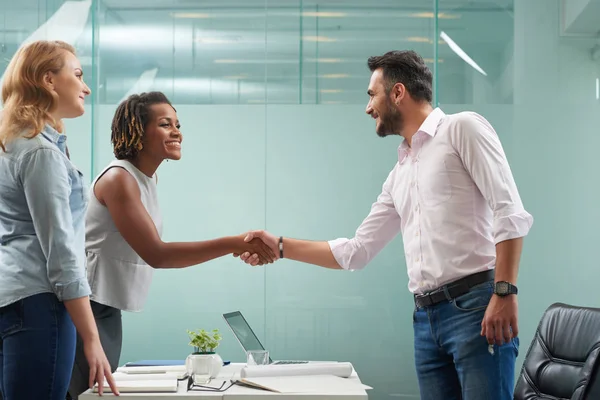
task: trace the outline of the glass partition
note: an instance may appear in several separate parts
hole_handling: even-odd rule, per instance
[[[479,112],[493,124],[505,148],[525,206],[536,221],[526,240],[519,281],[521,349],[517,373],[544,308],[556,301],[594,306],[593,286],[600,276],[594,262],[594,228],[600,221],[596,207],[600,190],[587,175],[600,167],[594,152],[600,144],[594,129],[599,122],[600,66],[593,3],[556,0],[379,0],[370,2],[297,0],[143,1],[139,0],[19,1],[0,0],[0,73],[20,45],[39,38],[62,39],[75,45],[93,94],[87,99],[85,116],[66,123],[70,154],[90,181],[113,159],[109,129],[116,106],[131,93],[153,90],[165,91],[178,111],[184,136],[182,161],[164,163],[159,170],[159,197],[164,216],[165,241],[202,240],[264,228],[278,235],[317,240],[351,237],[381,190],[382,183],[396,161],[399,138],[378,139],[372,121],[365,113],[369,75],[367,58],[394,49],[414,49],[424,57],[434,73],[435,101],[447,114],[467,110]],[[157,271],[144,313],[124,315],[124,344],[121,362],[152,358],[184,358],[190,351],[186,329],[221,329],[224,338],[218,351],[226,361],[245,361],[244,353],[220,315],[240,309],[274,359],[350,360],[366,384],[374,387],[369,398],[419,398],[413,357],[412,296],[408,291],[401,236],[396,238],[363,272],[334,271],[284,260],[268,267],[251,268],[230,256],[188,269]]]

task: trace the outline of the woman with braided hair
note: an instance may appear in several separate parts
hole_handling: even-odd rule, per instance
[[[92,293],[90,297],[101,340],[113,371],[117,368],[121,352],[122,336],[121,311],[141,312],[148,293],[154,268],[183,268],[199,264],[228,254],[250,252],[254,258],[254,264],[272,263],[278,257],[260,240],[244,242],[245,234],[197,242],[165,242],[161,241],[162,221],[158,204],[156,170],[164,160],[180,160],[182,136],[176,111],[164,94],[159,92],[150,92],[131,96],[119,105],[113,118],[111,138],[114,154],[117,159],[109,164],[92,183],[89,205],[86,216],[86,241],[87,273]],[[79,341],[70,389],[71,398],[77,398],[87,387],[83,379],[88,367]]]

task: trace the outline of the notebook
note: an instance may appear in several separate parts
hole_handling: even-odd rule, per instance
[[[138,360],[140,361],[130,362],[125,364],[125,367],[141,367],[162,366],[185,366],[185,360]]]
[[[165,366],[158,365],[154,366],[134,366],[120,367],[116,370],[125,374],[137,375],[138,374],[161,374],[172,373],[177,374],[178,379],[183,379],[187,377],[187,373],[185,365],[171,365]]]
[[[168,380],[145,380],[117,381],[117,387],[120,393],[144,393],[177,392],[178,387],[178,383],[177,379],[172,379]],[[107,393],[113,393],[112,392],[106,381],[104,384],[104,392]],[[96,384],[93,389],[93,393],[98,393],[98,384]]]

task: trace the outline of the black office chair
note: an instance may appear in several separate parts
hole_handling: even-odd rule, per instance
[[[563,399],[568,400],[596,400],[600,399],[600,344],[600,308],[591,308],[577,307],[556,302],[548,308],[542,317],[533,340],[526,356],[515,390],[514,399],[519,400]]]

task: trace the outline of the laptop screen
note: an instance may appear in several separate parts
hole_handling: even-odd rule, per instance
[[[245,351],[252,350],[264,350],[263,346],[243,316],[240,311],[236,311],[222,315]]]

